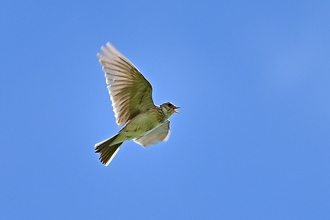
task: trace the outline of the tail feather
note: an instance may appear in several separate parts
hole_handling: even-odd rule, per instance
[[[100,155],[99,159],[101,163],[105,165],[106,166],[108,166],[119,150],[123,142],[112,145],[111,144],[117,136],[117,135],[114,136],[108,139],[98,143],[95,146],[95,153],[99,153]]]

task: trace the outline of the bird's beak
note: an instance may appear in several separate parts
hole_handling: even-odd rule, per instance
[[[174,107],[173,110],[173,112],[178,114],[180,113],[176,110],[181,108],[180,107]]]

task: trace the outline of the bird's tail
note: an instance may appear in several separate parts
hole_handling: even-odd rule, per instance
[[[99,159],[101,163],[105,165],[106,166],[108,166],[119,150],[123,142],[117,143],[113,145],[112,144],[112,143],[118,135],[118,134],[110,138],[96,144],[95,145],[95,153],[99,153],[100,155]]]

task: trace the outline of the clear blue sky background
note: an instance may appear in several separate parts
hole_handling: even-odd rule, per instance
[[[1,93],[0,219],[330,219],[330,1],[324,1],[91,1],[2,1],[0,9],[0,67]],[[115,121],[102,70],[96,55],[102,45],[109,41],[132,61],[153,85],[155,104],[171,101],[182,108],[179,114],[171,117],[171,136],[169,140],[146,149],[132,142],[125,143],[108,168],[100,164],[94,150],[94,144],[116,133],[119,129]]]

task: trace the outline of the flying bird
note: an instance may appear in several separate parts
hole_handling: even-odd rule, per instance
[[[152,98],[152,86],[137,68],[124,56],[109,43],[101,47],[103,54],[99,53],[97,55],[103,70],[105,72],[106,82],[117,124],[124,127],[115,135],[95,145],[95,153],[100,154],[99,159],[102,164],[108,166],[125,141],[131,140],[145,147],[155,144],[162,141],[164,142],[168,140],[170,133],[170,124],[169,117],[173,114],[180,108],[169,102],[164,103],[159,106],[155,105]]]

